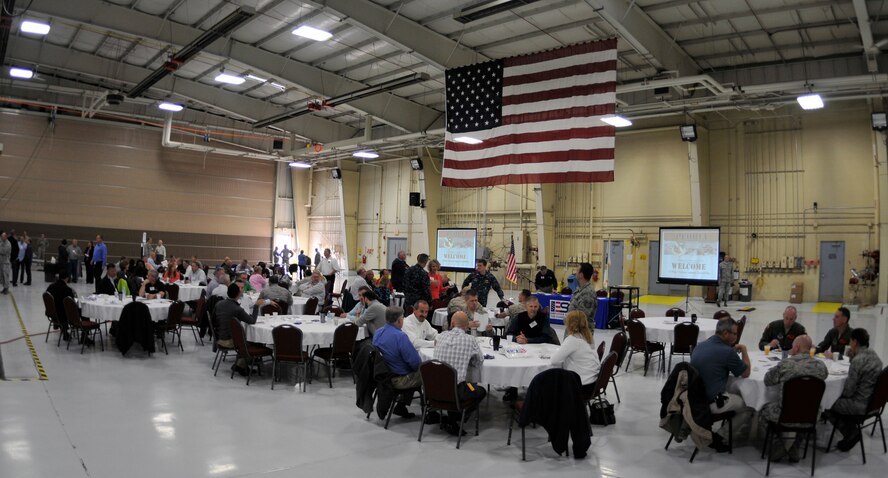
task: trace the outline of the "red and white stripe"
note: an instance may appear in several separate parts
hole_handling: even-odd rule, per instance
[[[614,114],[616,95],[617,40],[610,39],[597,42],[576,45],[550,51],[505,59],[503,73],[502,125],[491,129],[467,133],[445,134],[445,149],[442,185],[452,187],[476,187],[505,184],[571,182],[601,182],[614,181],[614,128],[600,121],[601,117]],[[452,141],[457,136],[468,136],[481,140],[480,144],[473,145]]]

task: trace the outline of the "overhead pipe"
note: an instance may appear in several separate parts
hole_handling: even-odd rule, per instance
[[[162,146],[168,148],[179,149],[198,152],[218,154],[253,159],[257,159],[273,161],[289,161],[293,156],[282,156],[260,153],[240,151],[231,149],[217,148],[208,146],[171,141],[172,123],[172,115],[169,114],[164,123],[162,138]]]

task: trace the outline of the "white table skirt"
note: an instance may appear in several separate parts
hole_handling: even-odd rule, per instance
[[[304,297],[293,297],[293,304],[290,306],[289,315],[299,316],[304,314],[304,307],[308,300],[308,298]]]
[[[540,358],[540,354],[552,355],[559,347],[551,344],[530,344],[520,345],[528,352],[529,358],[507,358],[502,351],[494,352],[490,343],[491,339],[486,337],[477,337],[482,351],[486,355],[493,355],[495,359],[485,359],[482,368],[479,383],[484,385],[499,386],[512,386],[517,387],[528,386],[533,378],[541,372],[552,368],[549,358]],[[434,359],[434,348],[422,348],[418,350],[424,361]],[[502,345],[508,344],[503,340]],[[519,344],[510,344],[515,347]]]
[[[645,325],[647,340],[651,342],[658,342],[670,344],[674,341],[674,329],[677,324],[683,321],[690,321],[690,317],[680,318],[676,323],[672,317],[645,317],[638,320]],[[699,328],[698,343],[704,341],[715,334],[717,324],[717,320],[702,318],[698,318],[696,324]]]
[[[334,333],[337,326],[330,320],[321,325],[319,316],[285,315],[277,316],[262,316],[258,318],[256,324],[245,324],[246,340],[253,342],[268,344],[273,344],[272,330],[277,326],[284,324],[294,324],[303,331],[303,347],[317,346],[330,346],[333,341]],[[362,326],[357,335],[358,340],[363,339],[365,335]],[[342,322],[347,319],[337,319]]]
[[[746,405],[760,411],[765,404],[778,399],[780,385],[768,387],[764,385],[764,377],[768,370],[780,362],[768,359],[762,351],[750,351],[749,355],[753,369],[749,378],[744,379],[730,376],[726,391],[741,395]],[[820,359],[825,363],[830,372],[825,381],[826,385],[821,404],[822,409],[829,409],[841,395],[847,378],[847,371],[850,363],[847,359],[840,362],[830,360]],[[780,353],[771,353],[769,357],[780,357]]]
[[[97,322],[112,321],[117,321],[125,305],[131,302],[131,298],[127,297],[121,302],[115,297],[108,295],[98,295],[94,300],[89,297],[81,298],[79,303],[81,308],[81,314]],[[167,319],[169,306],[173,303],[166,299],[155,299],[145,300],[139,299],[148,306],[152,320],[156,322]]]
[[[201,286],[197,284],[177,284],[179,287],[179,300],[184,302],[187,301],[194,301],[200,298],[201,292],[207,288],[205,286]]]

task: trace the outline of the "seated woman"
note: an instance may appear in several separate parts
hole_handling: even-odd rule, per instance
[[[266,287],[268,283],[267,278],[263,274],[263,270],[261,266],[258,265],[253,268],[253,274],[249,278],[249,282],[254,290],[260,292]]]
[[[568,313],[565,319],[566,336],[561,346],[551,357],[551,366],[560,366],[564,369],[574,371],[580,376],[584,395],[590,395],[599,376],[600,363],[594,343],[592,330],[589,328],[587,316],[583,311],[575,310]]]
[[[168,284],[177,282],[181,280],[182,278],[181,274],[178,270],[176,260],[175,258],[172,258],[168,264],[163,274],[163,281]]]

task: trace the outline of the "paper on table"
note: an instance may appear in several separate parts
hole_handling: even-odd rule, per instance
[[[483,314],[480,310],[475,313],[473,318],[479,322],[479,326],[478,331],[486,331],[487,326],[490,322],[490,317],[487,311],[483,309]]]

